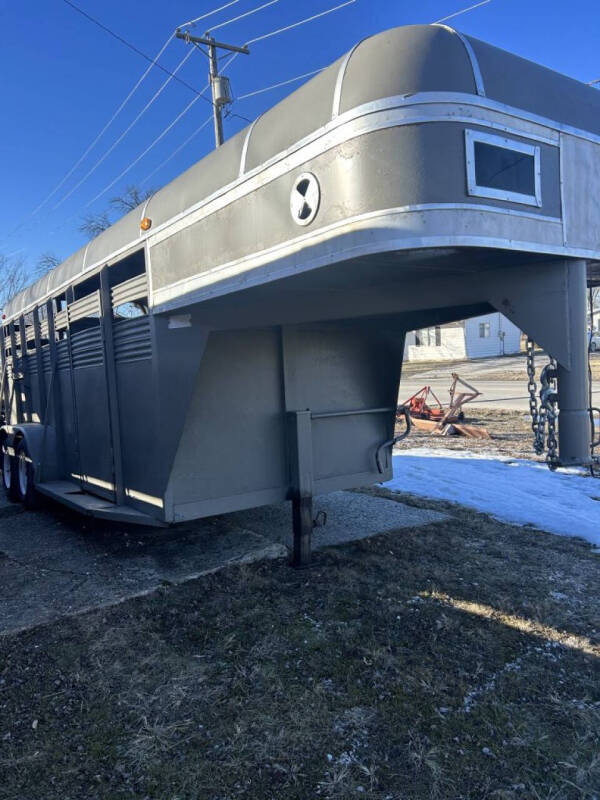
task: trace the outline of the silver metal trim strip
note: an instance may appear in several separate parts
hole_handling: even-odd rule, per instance
[[[247,154],[249,146],[250,140],[251,135],[256,125],[259,120],[263,115],[261,114],[252,122],[246,135],[240,159],[240,165],[238,175],[240,178],[244,176],[245,171]]]
[[[541,151],[538,145],[528,144],[492,134],[466,129],[465,134],[466,156],[467,193],[472,196],[488,198],[540,207],[542,206],[541,182]],[[534,161],[534,195],[498,189],[478,184],[476,174],[475,142],[487,143],[499,148],[515,151],[533,157]]]
[[[148,197],[144,203],[140,218],[140,223],[141,225],[141,221],[145,218],[148,205],[153,197],[155,193],[154,193]]]
[[[377,113],[395,110],[408,110],[416,106],[426,107],[441,104],[472,106],[506,115],[522,122],[527,122],[546,128],[549,134],[553,132],[571,135],[600,145],[600,136],[490,99],[470,94],[447,92],[432,92],[386,98],[371,102],[345,112],[322,128],[314,132],[285,151],[274,156],[266,162],[232,183],[222,187],[213,194],[163,223],[154,230],[125,245],[89,267],[93,270],[145,242],[151,237],[154,242],[156,236],[185,217],[208,205],[226,194],[233,193],[259,174],[266,173],[274,165],[284,161],[312,143],[351,122],[360,121]],[[364,125],[359,135],[383,127],[402,124],[414,124],[428,121],[435,122],[445,119],[493,128],[558,146],[558,134],[555,142],[549,137],[534,135],[487,120],[448,115],[436,117],[435,116],[407,119],[405,123],[391,122],[378,126]],[[76,281],[78,276],[74,276],[10,316],[8,320],[15,318],[57,294]]]
[[[351,122],[365,122],[358,135],[395,124],[415,124],[421,122],[434,122],[447,119],[493,128],[557,146],[558,136],[554,139],[513,128],[485,119],[476,119],[466,116],[457,116],[453,113],[437,116],[421,116],[412,118],[404,123],[398,122],[382,125],[366,124],[365,118],[380,112],[395,110],[406,110],[419,105],[428,106],[442,103],[471,105],[485,107],[490,106],[489,110],[506,113],[523,121],[529,121],[517,114],[507,112],[508,108],[496,103],[487,101],[479,101],[475,95],[449,93],[423,94],[409,97],[399,96],[374,101],[346,112],[335,120],[297,143],[286,151],[278,154],[260,166],[245,174],[243,178],[221,188],[211,195],[158,226],[150,235],[153,240],[168,227],[201,208],[210,204],[224,195],[239,189],[241,184],[248,182],[260,174],[267,172],[274,165],[290,159],[292,155]],[[349,135],[344,138],[340,137],[339,142],[347,141],[353,136]],[[542,124],[539,117],[533,124]],[[299,163],[307,157],[303,154]],[[546,128],[552,125],[548,120]]]
[[[564,134],[560,133],[559,162],[560,190],[561,213],[563,228],[563,242],[566,247],[567,242],[568,224],[568,216],[565,201],[564,172],[565,168],[563,150],[563,144]]]
[[[404,206],[370,212],[317,229],[260,252],[212,268],[199,275],[186,278],[155,290],[152,302],[154,309],[162,311],[165,301],[161,300],[161,296],[170,295],[175,303],[177,289],[182,289],[181,295],[186,295],[185,303],[190,302],[188,294],[200,285],[215,286],[218,282],[267,265],[277,259],[296,252],[310,242],[320,238],[326,241],[330,234],[334,234],[341,229],[380,219],[394,217],[407,213],[435,211],[473,211],[479,213],[485,212],[523,218],[536,222],[541,222],[562,227],[562,222],[560,218],[544,216],[530,212],[472,203],[439,203],[437,204],[420,204]],[[460,246],[459,240],[465,240],[468,245],[490,246],[511,250],[519,250],[518,243],[512,240],[490,239],[494,244],[487,244],[488,239],[483,236],[456,236],[456,244]],[[451,246],[453,241],[452,237],[430,237],[418,237],[419,247],[436,246]],[[401,239],[397,237],[396,249],[407,249],[406,242],[412,242],[412,239]],[[545,252],[568,255],[562,247],[551,247]],[[288,271],[275,270],[269,277],[282,277],[292,273]],[[528,242],[528,250],[540,250],[540,243]],[[217,287],[212,294],[208,288],[203,291],[206,296],[211,296],[222,293]],[[250,286],[253,281],[246,276],[244,280],[244,286]],[[444,244],[438,244],[439,239],[444,239]]]
[[[406,239],[388,240],[385,247],[378,248],[369,243],[344,252],[344,258],[361,257],[403,248],[410,249],[457,247],[481,247],[523,252],[540,253],[551,256],[588,259],[597,259],[597,252],[579,248],[566,248],[561,245],[546,245],[541,252],[538,242],[514,240],[508,248],[505,239],[467,235],[453,236],[442,235],[429,237],[415,237]],[[249,288],[255,285],[318,268],[332,262],[325,256],[302,266],[284,270],[270,269],[266,275],[262,269],[255,270],[250,278],[246,276],[240,280],[237,286],[225,285],[225,280],[218,284],[211,284],[208,289],[195,291],[190,286],[189,291],[159,301],[154,308],[154,313],[162,313],[217,297],[242,288]],[[166,294],[166,288],[161,293]]]
[[[434,23],[434,25],[445,29],[453,33],[460,39],[466,51],[471,64],[474,79],[476,87],[477,95],[485,97],[486,95],[483,78],[477,57],[472,46],[464,34],[449,26],[439,23]]]
[[[148,239],[143,242],[144,255],[145,261],[145,267],[148,283],[148,301],[150,304],[150,299],[152,296],[153,290],[153,285],[151,265],[151,260],[150,249]]]
[[[88,252],[91,242],[87,242],[89,243],[86,245],[83,257],[82,264],[81,273],[84,273],[86,270],[86,261]]]
[[[400,97],[396,98],[396,105],[425,104],[445,102],[476,106],[480,108],[499,112],[524,121],[534,123],[558,132],[562,132],[600,145],[600,134],[595,134],[546,117],[493,100],[487,97],[484,98],[469,94],[449,92],[418,93],[407,98]]]
[[[345,75],[350,59],[364,39],[355,44],[345,56],[339,68],[334,91],[332,110],[332,115],[331,119],[334,120],[339,117],[343,86]]]
[[[365,134],[392,127],[446,121],[481,126],[535,141],[539,141],[558,147],[558,136],[554,139],[498,124],[487,119],[479,119],[469,116],[461,116],[451,109],[440,115],[415,113],[413,109],[395,108],[387,109],[348,121],[343,127],[337,126],[326,133],[319,142],[310,142],[301,150],[287,154],[285,158],[279,158],[266,169],[247,172],[246,181],[231,186],[229,192],[218,192],[156,229],[151,237],[150,244],[153,246],[175,234],[184,228],[227,206],[233,202],[332,148]]]

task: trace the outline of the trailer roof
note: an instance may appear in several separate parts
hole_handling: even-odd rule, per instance
[[[414,25],[391,29],[363,40],[351,51],[264,114],[253,124],[213,151],[156,193],[144,208],[135,209],[7,304],[5,311],[8,318],[16,316],[31,305],[74,281],[85,272],[144,238],[140,233],[140,220],[143,215],[151,217],[154,229],[262,164],[328,123],[334,117],[366,103],[393,96],[436,92],[478,95],[565,126],[600,136],[600,92],[596,89],[537,64],[441,25]]]

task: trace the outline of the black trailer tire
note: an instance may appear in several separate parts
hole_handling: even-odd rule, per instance
[[[19,499],[27,509],[33,510],[39,506],[39,495],[35,487],[34,472],[34,468],[25,441],[21,440],[17,447],[15,460],[16,466],[15,472],[16,480],[16,487]]]
[[[11,502],[19,502],[20,498],[17,487],[17,475],[16,462],[15,458],[8,453],[8,448],[6,444],[6,439],[2,443],[2,483],[7,499]]]

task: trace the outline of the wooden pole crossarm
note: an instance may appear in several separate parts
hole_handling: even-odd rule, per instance
[[[176,33],[176,37],[184,40],[189,43],[193,43],[200,44],[243,54],[250,54],[250,49],[246,46],[241,47],[219,42],[209,36],[203,37],[198,37],[190,35],[187,31],[182,32],[179,29]]]

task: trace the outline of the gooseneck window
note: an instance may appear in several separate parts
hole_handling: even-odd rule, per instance
[[[495,135],[466,129],[465,133],[466,149],[467,187],[469,195],[496,199],[528,205],[542,207],[541,182],[540,149],[538,145],[521,142]]]

